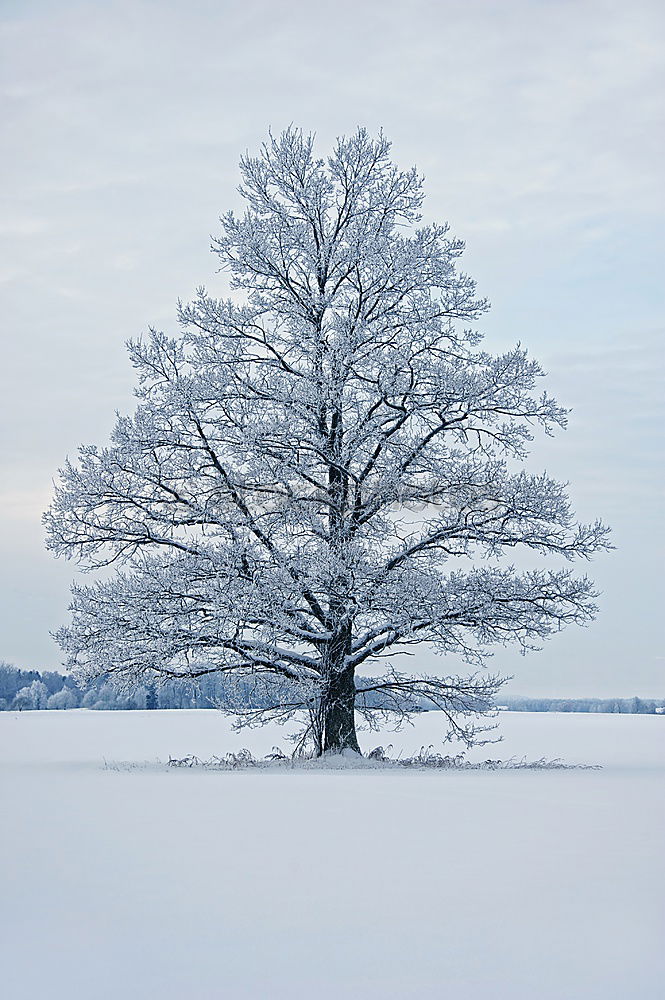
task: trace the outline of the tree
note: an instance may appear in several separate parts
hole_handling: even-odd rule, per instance
[[[156,330],[128,346],[138,377],[136,413],[118,418],[109,448],[81,447],[77,465],[67,462],[45,521],[49,546],[56,554],[77,557],[85,568],[112,567],[112,577],[73,589],[72,624],[56,634],[72,665],[87,677],[106,673],[138,681],[222,672],[250,675],[271,703],[247,720],[283,719],[306,708],[315,751],[358,749],[354,710],[371,719],[378,710],[402,713],[426,705],[444,710],[453,730],[470,742],[476,737],[475,715],[490,710],[501,679],[481,670],[492,645],[514,642],[527,649],[568,623],[587,623],[594,615],[592,583],[564,568],[521,571],[504,561],[506,552],[522,549],[569,560],[588,557],[608,544],[602,524],[576,525],[563,485],[522,469],[535,424],[549,433],[566,423],[565,411],[537,387],[543,372],[520,345],[496,357],[479,349],[480,335],[469,326],[488,308],[471,279],[456,268],[464,246],[444,225],[421,225],[422,181],[414,169],[403,172],[390,162],[388,140],[359,131],[338,141],[327,161],[315,157],[312,138],[292,128],[240,161],[245,214],[225,214],[213,246],[237,296],[221,301],[200,288],[193,303],[177,306],[182,333],[173,339]],[[357,683],[358,669],[424,642],[471,665],[471,676],[409,675],[390,665],[380,677]]]
[[[158,698],[154,683],[148,683],[146,689],[146,697],[145,708],[148,710],[156,710],[158,707]]]
[[[3,661],[0,664],[0,695],[5,699],[7,703],[11,703],[19,691],[21,689],[30,685],[32,681],[40,679],[40,674],[36,671],[24,671],[17,668],[10,664]]]
[[[67,710],[79,707],[79,699],[72,688],[63,686],[60,690],[50,695],[46,707],[50,710]]]
[[[34,680],[31,684],[27,685],[19,690],[16,695],[13,704],[13,708],[18,711],[27,710],[35,710],[46,709],[49,695],[46,685],[41,680]]]
[[[61,673],[50,671],[42,673],[40,678],[47,688],[50,695],[56,694],[62,689],[65,682],[65,678]]]
[[[12,709],[15,711],[34,710],[34,704],[32,694],[30,690],[30,686],[25,686],[18,691],[12,702]]]

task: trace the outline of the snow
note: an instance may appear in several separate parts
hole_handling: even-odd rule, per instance
[[[169,769],[156,762],[192,753],[203,758],[248,746],[257,756],[286,743],[279,728],[233,733],[228,720],[213,711],[0,713],[2,940],[3,995],[10,1000],[49,998],[196,1000],[293,1000],[437,998],[531,1000],[660,999],[665,971],[665,870],[661,838],[665,820],[665,720],[652,716],[500,713],[504,743],[475,752],[477,757],[549,757],[604,766],[599,770],[531,771],[214,771]],[[411,754],[430,742],[440,751],[441,720],[430,712],[400,734],[365,734],[364,750],[383,742]]]

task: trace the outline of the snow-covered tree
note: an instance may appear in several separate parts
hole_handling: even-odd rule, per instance
[[[452,728],[471,741],[477,730],[468,718],[489,709],[501,679],[481,669],[491,646],[512,642],[528,649],[568,623],[586,623],[594,614],[592,583],[563,567],[521,571],[505,561],[505,554],[519,549],[566,559],[586,558],[607,544],[603,525],[576,525],[563,485],[522,468],[535,425],[549,432],[565,425],[565,411],[538,387],[543,372],[519,345],[496,357],[482,351],[472,325],[488,306],[457,266],[464,245],[443,225],[421,225],[422,181],[414,169],[403,172],[389,161],[389,143],[362,130],[338,142],[327,160],[316,158],[311,137],[291,128],[240,161],[245,214],[225,214],[213,248],[236,296],[222,301],[200,289],[193,303],[179,306],[180,334],[173,339],[158,331],[128,345],[138,378],[136,413],[118,419],[109,448],[81,447],[77,464],[65,465],[46,522],[49,548],[90,568],[113,567],[100,582],[73,588],[72,623],[56,635],[74,667],[88,677],[107,672],[139,682],[220,671],[251,675],[272,698],[271,707],[251,716],[258,721],[306,709],[317,752],[357,747],[354,708],[370,717],[378,704],[400,713],[423,703],[447,712]],[[377,679],[357,683],[358,669],[408,650],[417,642],[471,665],[470,676],[411,675],[385,665]]]
[[[25,686],[18,691],[14,700],[13,708],[20,711],[25,710],[35,710],[46,709],[49,696],[48,690],[45,684],[39,680],[35,680],[29,685]]]
[[[32,693],[29,686],[25,686],[18,691],[12,703],[12,709],[15,711],[33,710],[35,708]]]
[[[60,690],[51,695],[48,700],[46,707],[50,710],[67,710],[77,708],[79,704],[79,699],[73,688],[64,685]]]

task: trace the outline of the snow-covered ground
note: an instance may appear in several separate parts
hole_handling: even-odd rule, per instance
[[[601,770],[527,771],[201,771],[138,766],[192,753],[203,758],[248,746],[257,756],[284,742],[281,729],[233,733],[224,717],[212,711],[134,712],[0,712],[2,991],[7,1000],[250,1000],[309,1000],[434,998],[518,1000],[660,1000],[665,994],[665,717],[501,713],[504,742],[475,756],[546,758],[603,765]],[[366,750],[380,742],[412,754],[424,743],[440,747],[441,720],[430,712],[401,734],[366,738]]]

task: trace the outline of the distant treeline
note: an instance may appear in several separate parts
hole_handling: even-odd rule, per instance
[[[5,663],[0,663],[0,710],[59,710],[77,708],[100,710],[189,709],[242,706],[263,708],[261,695],[249,678],[237,678],[216,674],[199,678],[196,682],[185,680],[171,680],[154,684],[139,685],[132,689],[120,689],[108,679],[100,678],[86,684],[79,684],[69,676],[54,672],[25,671]]]
[[[55,672],[25,671],[6,663],[0,663],[0,711],[45,710],[61,710],[77,708],[100,710],[191,709],[265,707],[275,695],[274,682],[271,691],[262,691],[251,678],[214,674],[202,677],[195,683],[184,679],[137,686],[130,690],[121,690],[107,679],[101,678],[84,685],[77,684],[72,677]],[[636,714],[665,714],[665,699],[565,699],[525,698],[505,696],[496,707],[516,711],[543,712],[549,711]],[[380,695],[367,694],[364,700],[379,707],[381,700]],[[426,710],[428,706],[424,701],[421,709]]]
[[[594,698],[572,699],[530,698],[504,696],[497,707],[513,711],[538,712],[572,712],[595,713],[640,714],[660,714],[665,712],[665,699],[642,699],[638,697],[627,699],[602,699]]]
[[[25,671],[5,663],[0,663],[0,711],[57,710],[80,708],[99,710],[192,709],[222,708],[230,711],[244,709],[263,709],[278,703],[301,700],[302,692],[296,692],[292,682],[275,678],[258,683],[256,678],[211,673],[196,680],[177,679],[151,684],[139,685],[131,689],[120,688],[109,680],[101,678],[86,684],[79,684],[70,677],[56,672]],[[382,702],[394,704],[378,692],[367,692],[362,696],[366,706],[381,707]],[[425,710],[430,706],[423,700],[419,709]]]

